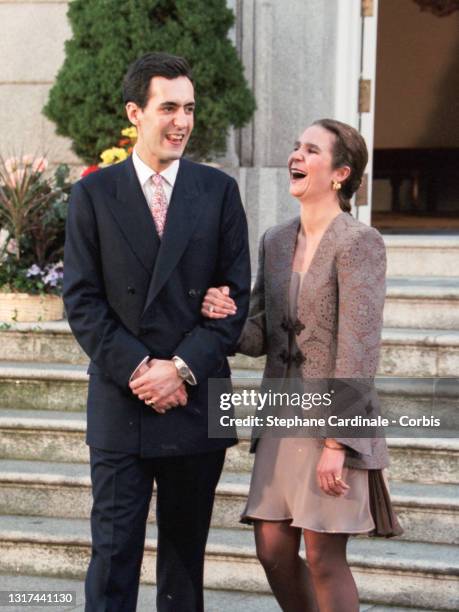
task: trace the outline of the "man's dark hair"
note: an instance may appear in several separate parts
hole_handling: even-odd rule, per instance
[[[149,86],[152,78],[158,76],[170,79],[174,79],[178,77],[185,76],[193,83],[191,69],[188,63],[184,58],[166,53],[155,53],[151,52],[146,54],[139,58],[130,65],[123,80],[123,95],[124,103],[133,102],[143,110],[147,104],[149,96]]]

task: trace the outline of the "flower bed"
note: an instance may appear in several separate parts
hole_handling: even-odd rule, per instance
[[[61,295],[63,274],[63,252],[67,203],[70,187],[68,180],[69,170],[66,165],[60,165],[51,176],[45,176],[49,162],[43,157],[34,157],[29,154],[0,161],[0,320],[45,320],[49,317],[55,318],[60,311],[59,319],[63,316]],[[27,314],[21,314],[23,308],[19,305],[25,305],[27,301],[26,296],[34,297],[27,306]],[[32,311],[37,311],[36,318],[32,319],[23,317],[30,317]]]

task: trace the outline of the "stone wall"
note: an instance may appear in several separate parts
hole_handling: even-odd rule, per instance
[[[75,165],[78,161],[71,151],[69,140],[55,136],[54,124],[48,121],[41,113],[50,88],[64,57],[64,41],[72,35],[66,19],[67,2],[59,0],[36,1],[6,1],[0,0],[0,23],[2,23],[2,35],[0,39],[0,129],[2,136],[0,143],[0,151],[2,155],[8,155],[15,152],[46,153],[52,162],[64,161]]]
[[[336,16],[336,0],[330,0],[325,3],[321,0],[245,0],[239,3],[238,15],[239,43],[241,55],[246,71],[246,76],[257,100],[257,111],[251,124],[242,130],[240,140],[240,158],[242,166],[273,167],[284,166],[294,141],[302,130],[315,119],[333,114]]]

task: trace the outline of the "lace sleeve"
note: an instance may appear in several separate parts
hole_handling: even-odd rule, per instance
[[[367,379],[371,388],[371,381],[376,374],[379,358],[385,294],[386,255],[384,242],[380,234],[373,228],[364,229],[352,237],[337,254],[339,307],[338,312],[338,327],[335,378],[342,379]],[[373,450],[372,440],[368,438],[345,438],[335,437],[337,441],[364,455],[371,455]],[[357,401],[350,406],[341,406],[339,410],[359,413],[368,411],[370,407],[365,405],[362,393],[362,401]]]
[[[379,358],[385,291],[386,256],[384,243],[380,234],[373,228],[369,228],[364,231],[359,231],[337,254],[339,308],[338,313],[338,328],[335,378],[370,378],[376,375]]]

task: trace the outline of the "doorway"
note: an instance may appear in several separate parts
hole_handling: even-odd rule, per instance
[[[421,10],[416,0],[382,0],[378,5],[375,108],[372,215],[371,224],[385,233],[459,233],[459,127],[457,93],[459,89],[459,11],[440,17],[429,10]]]

